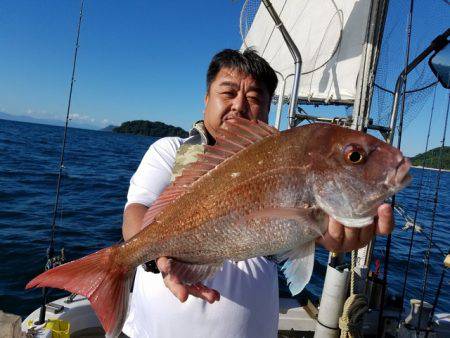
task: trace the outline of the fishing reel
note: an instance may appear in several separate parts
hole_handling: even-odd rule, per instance
[[[65,260],[65,255],[64,248],[61,248],[59,256],[54,254],[54,250],[51,250],[49,247],[47,250],[47,261],[45,266],[45,270],[49,270],[57,266],[64,264]]]

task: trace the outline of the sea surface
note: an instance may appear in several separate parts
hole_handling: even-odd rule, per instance
[[[25,316],[41,304],[41,291],[25,291],[24,287],[27,282],[42,271],[46,262],[46,251],[50,241],[52,215],[54,206],[59,163],[64,129],[60,127],[0,120],[0,310]],[[150,144],[154,142],[155,138],[69,128],[60,198],[55,237],[56,250],[63,248],[67,260],[75,259],[121,240],[122,213],[130,178]],[[418,205],[418,222],[429,237],[438,171],[413,169],[413,184],[397,196],[397,201],[412,218],[417,206],[417,197],[420,178],[423,173],[423,187]],[[393,234],[388,278],[390,294],[401,295],[411,231],[401,230],[405,223],[404,218],[396,214],[396,228]],[[450,172],[442,172],[440,180],[440,187],[434,225],[433,241],[441,250],[448,251],[450,244]],[[416,233],[410,270],[406,298],[420,298],[422,290],[424,267],[423,259],[429,243],[423,234]],[[430,255],[430,270],[426,292],[426,300],[433,301],[443,266],[443,256],[434,245]],[[328,253],[320,248],[316,255],[318,262],[313,277],[307,288],[313,294],[319,297],[323,282],[322,272],[327,261]],[[447,273],[436,310],[450,312],[450,277]],[[376,243],[375,259],[383,260],[385,238],[379,238]],[[52,291],[50,299],[60,297],[62,291]]]

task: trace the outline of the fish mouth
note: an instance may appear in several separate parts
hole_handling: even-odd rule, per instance
[[[399,162],[399,163],[392,173],[388,176],[387,181],[388,185],[392,186],[395,190],[399,190],[408,185],[411,181],[411,175],[409,174],[409,170],[411,167],[411,162],[408,158],[404,157],[402,157],[402,158]]]

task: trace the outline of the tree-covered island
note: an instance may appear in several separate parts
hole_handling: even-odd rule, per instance
[[[111,131],[119,133],[128,133],[138,135],[150,136],[157,137],[176,136],[184,138],[188,136],[188,132],[181,128],[170,125],[157,121],[154,122],[145,120],[136,120],[132,121],[123,122],[120,127],[116,127]]]
[[[439,160],[441,150],[441,146],[428,151],[424,153],[419,154],[411,158],[412,164],[415,166],[421,166],[424,164],[425,167],[434,168],[438,169],[440,165]],[[450,170],[450,146],[445,146],[442,150],[442,169]]]

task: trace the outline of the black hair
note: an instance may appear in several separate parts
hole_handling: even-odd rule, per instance
[[[265,85],[271,98],[273,95],[277,86],[278,80],[274,70],[272,68],[267,61],[257,54],[257,52],[251,49],[247,49],[242,52],[238,50],[225,49],[213,56],[209,65],[206,78],[207,92],[209,92],[211,84],[221,69],[224,68],[236,69],[250,75],[258,82]]]

